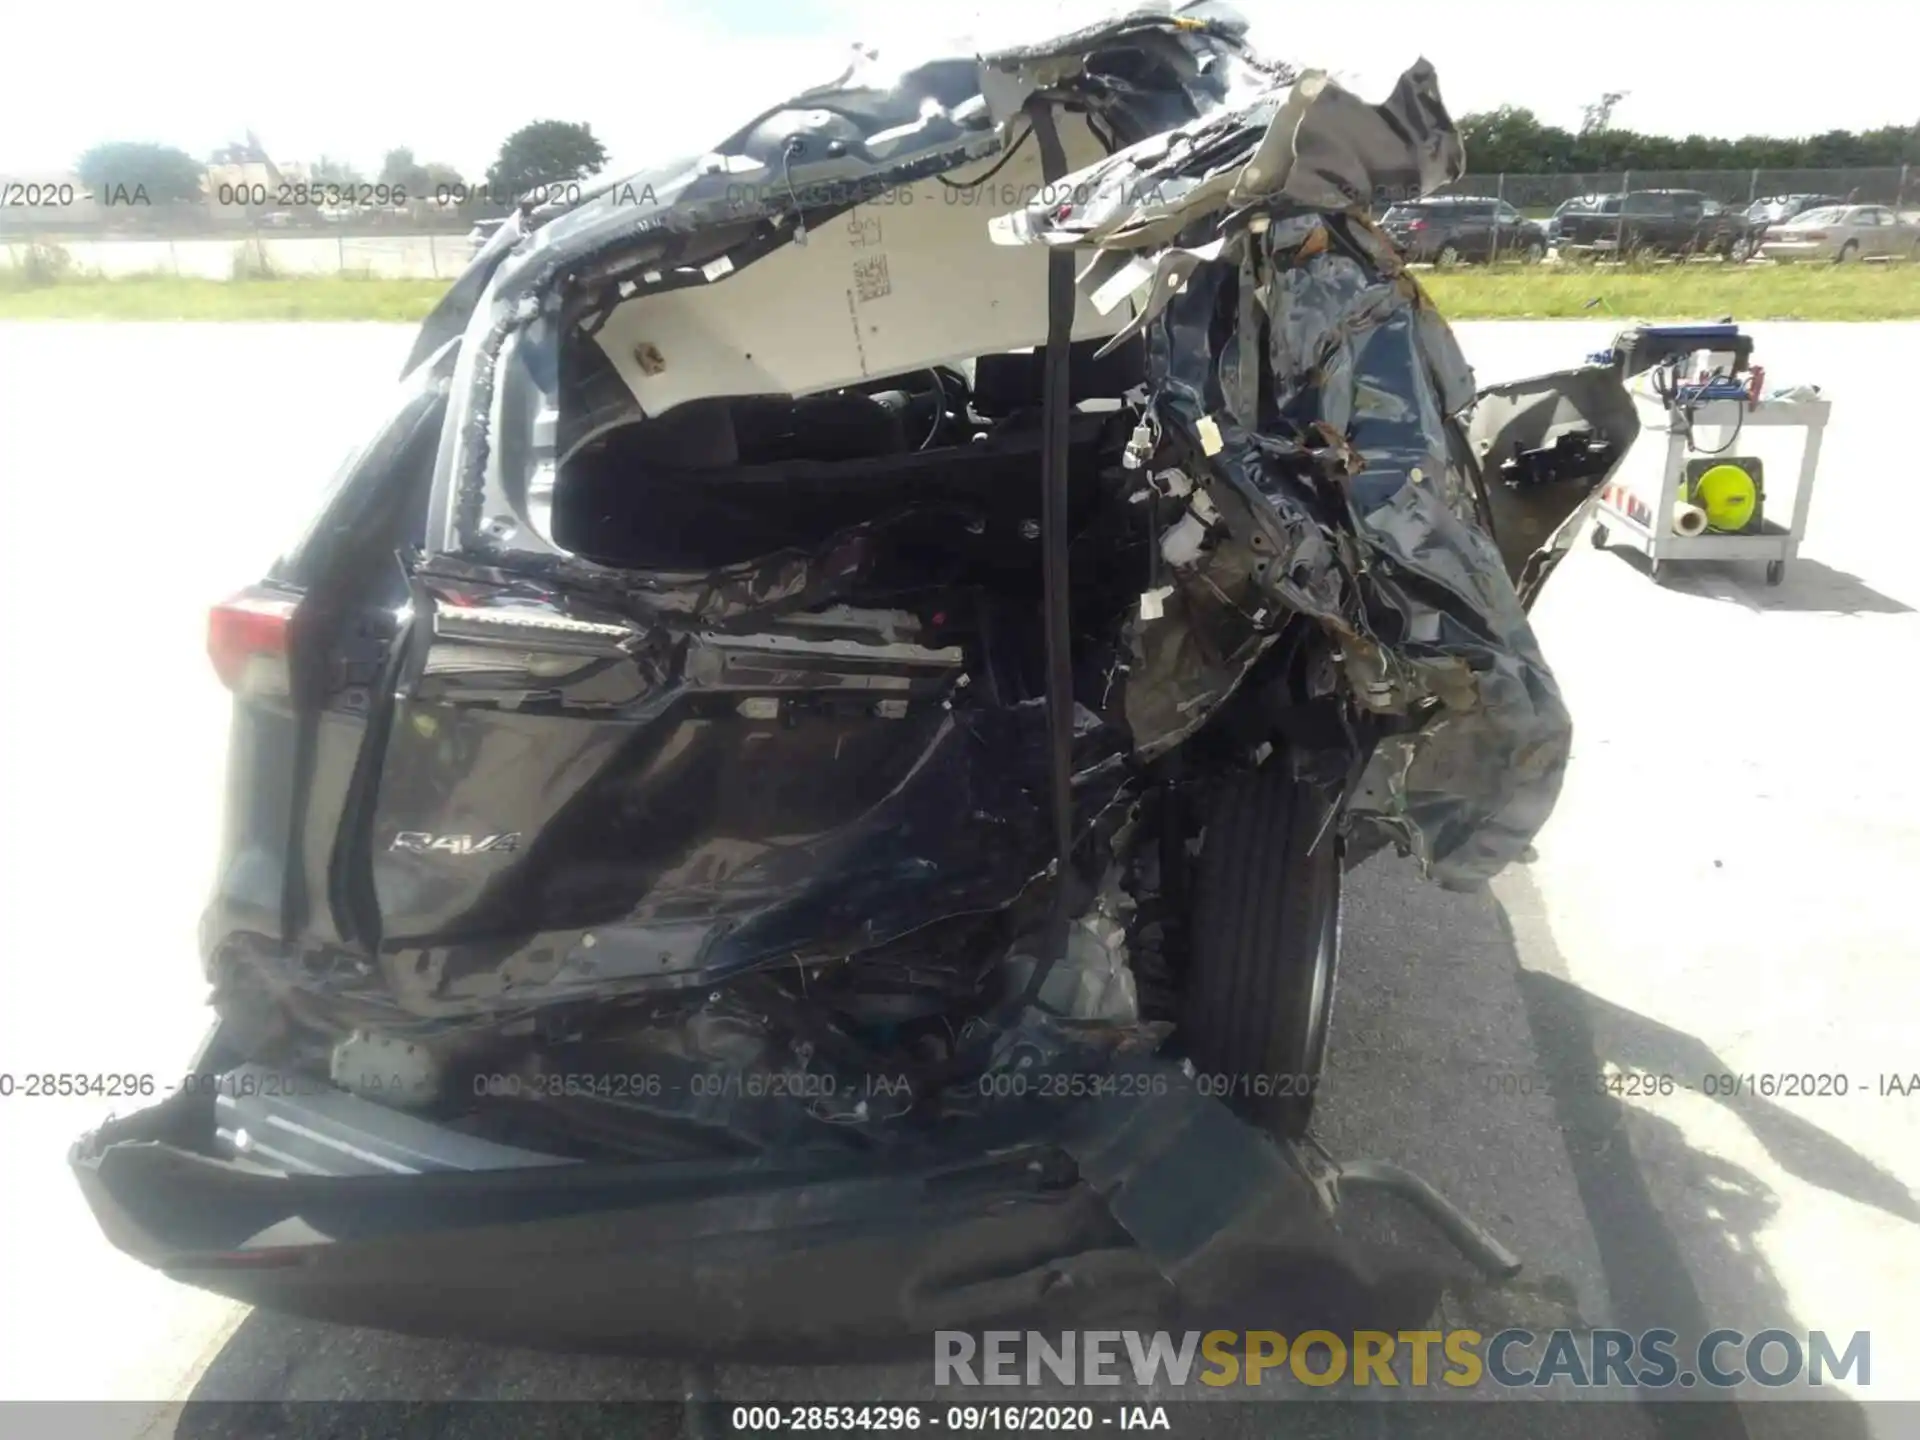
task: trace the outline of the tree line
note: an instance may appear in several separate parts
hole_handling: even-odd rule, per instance
[[[1864,132],[1833,131],[1803,138],[1650,135],[1610,126],[1611,96],[1587,109],[1587,123],[1577,132],[1541,123],[1531,110],[1510,106],[1466,115],[1458,122],[1472,173],[1547,174],[1687,170],[1816,169],[1920,165],[1920,124],[1887,126]],[[348,164],[324,156],[309,169],[312,182],[345,187],[369,182],[404,189],[409,198],[487,198],[497,206],[539,187],[583,179],[603,169],[607,151],[586,124],[541,119],[508,135],[482,183],[441,162],[418,160],[409,146],[388,151],[377,174],[368,178]],[[150,202],[201,200],[207,166],[175,147],[139,142],[112,142],[89,149],[76,167],[79,178],[97,193],[140,187]]]
[[[1608,103],[1588,107],[1589,123],[1577,132],[1541,123],[1531,110],[1509,106],[1466,115],[1458,121],[1472,173],[1553,174],[1629,171],[1826,169],[1920,165],[1920,124],[1887,126],[1864,132],[1835,131],[1799,138],[1755,136],[1727,139],[1696,134],[1680,137],[1646,134],[1607,125]]]

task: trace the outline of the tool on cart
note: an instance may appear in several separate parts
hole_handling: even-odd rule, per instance
[[[1686,537],[1690,537],[1705,533],[1708,527],[1707,511],[1685,499],[1676,502],[1673,511],[1673,526],[1675,533]]]
[[[1736,376],[1748,370],[1754,343],[1731,323],[1723,323],[1656,326],[1643,325],[1621,332],[1609,350],[1600,352],[1591,358],[1600,363],[1614,363],[1622,379],[1627,381],[1653,368],[1703,353],[1727,358],[1719,367],[1727,376]]]
[[[1652,577],[1660,581],[1667,561],[1765,559],[1768,584],[1779,584],[1803,537],[1822,435],[1831,407],[1814,386],[1767,391],[1764,367],[1752,365],[1753,341],[1730,322],[1661,326],[1643,325],[1621,332],[1610,348],[1591,358],[1615,365],[1634,398],[1644,431],[1664,432],[1668,441],[1658,480],[1639,485],[1620,477],[1601,491],[1593,544],[1606,547],[1617,527],[1622,541],[1650,557]],[[1767,517],[1763,462],[1759,456],[1731,453],[1747,427],[1798,426],[1806,435],[1790,521],[1785,526]]]

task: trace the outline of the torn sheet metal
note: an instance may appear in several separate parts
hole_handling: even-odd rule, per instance
[[[1443,882],[1481,880],[1518,856],[1552,809],[1570,748],[1571,723],[1515,588],[1544,512],[1561,529],[1625,451],[1625,434],[1598,448],[1544,508],[1534,474],[1496,482],[1517,553],[1505,564],[1463,421],[1476,404],[1472,374],[1452,333],[1361,208],[1382,198],[1425,192],[1461,174],[1464,153],[1425,61],[1408,70],[1384,105],[1366,105],[1321,74],[1122,150],[1061,183],[1068,202],[1035,204],[995,220],[996,240],[1093,251],[1083,273],[1109,304],[1132,298],[1137,316],[1118,338],[1142,332],[1148,344],[1151,411],[1161,440],[1152,465],[1176,465],[1198,478],[1215,514],[1206,542],[1171,570],[1178,593],[1139,618],[1124,711],[1140,753],[1151,755],[1183,740],[1241,681],[1295,612],[1313,617],[1336,642],[1355,703],[1387,724],[1348,810],[1353,826],[1397,841]],[[1604,371],[1529,392],[1546,407],[1503,401],[1482,449],[1507,451],[1516,412],[1536,412],[1535,427],[1618,423]]]

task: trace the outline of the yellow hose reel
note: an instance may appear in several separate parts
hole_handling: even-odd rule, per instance
[[[1690,463],[1685,488],[1685,499],[1705,512],[1709,532],[1742,533],[1758,527],[1763,500],[1758,461],[1741,458]]]

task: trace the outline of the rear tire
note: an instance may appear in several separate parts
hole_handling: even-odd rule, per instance
[[[1858,257],[1859,249],[1858,242],[1850,240],[1843,244],[1836,256],[1834,263],[1838,265],[1849,263]]]
[[[1220,793],[1209,814],[1195,887],[1183,1023],[1186,1048],[1204,1093],[1216,1095],[1243,1117],[1289,1139],[1307,1132],[1325,1055],[1338,952],[1341,876],[1337,822],[1327,823],[1327,804],[1318,790],[1272,764]]]
[[[1461,262],[1462,256],[1458,248],[1450,243],[1442,246],[1436,257],[1436,265],[1440,268],[1453,268]]]

